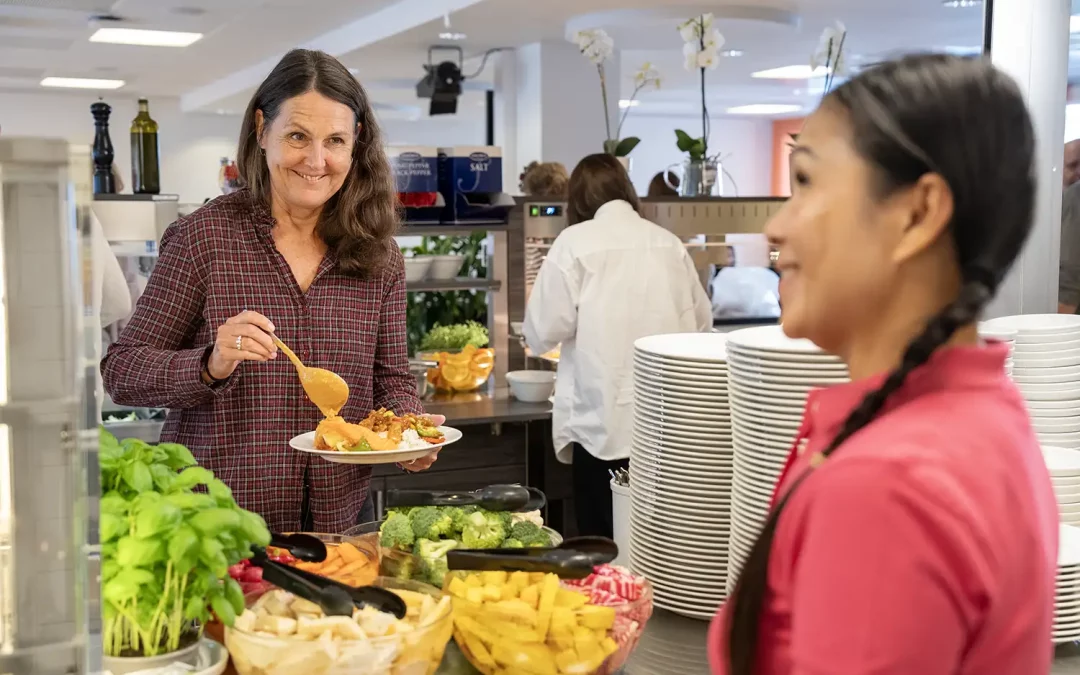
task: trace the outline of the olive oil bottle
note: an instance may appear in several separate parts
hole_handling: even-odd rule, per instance
[[[158,144],[158,124],[150,117],[147,99],[138,99],[139,111],[132,123],[131,129],[132,190],[136,194],[160,194],[160,182]]]

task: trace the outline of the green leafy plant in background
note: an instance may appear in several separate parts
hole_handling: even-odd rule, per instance
[[[107,656],[152,656],[175,651],[196,639],[213,612],[222,623],[229,626],[244,608],[244,597],[239,584],[227,576],[229,566],[250,557],[252,545],[267,546],[271,537],[261,516],[238,507],[229,488],[210,471],[199,466],[186,446],[166,442],[153,446],[137,439],[119,440],[101,428],[99,455],[101,482],[100,518],[103,649]]]
[[[421,342],[419,347],[420,351],[454,351],[463,349],[470,345],[479,348],[487,347],[489,340],[488,331],[486,327],[474,321],[467,321],[463,323],[448,326],[436,325],[427,333]]]
[[[685,131],[677,129],[675,132],[677,139],[677,146],[680,151],[687,153],[690,159],[695,160],[705,160],[707,151],[707,145],[704,138],[693,138]]]
[[[437,325],[448,326],[472,321],[487,325],[487,300],[485,291],[414,292],[409,294],[407,309],[407,328],[409,352],[413,355],[418,351],[421,341]],[[410,250],[415,255],[462,255],[463,261],[459,276],[473,278],[487,278],[488,268],[484,243],[487,236],[486,232],[475,232],[468,236],[458,237],[423,237],[419,245]]]

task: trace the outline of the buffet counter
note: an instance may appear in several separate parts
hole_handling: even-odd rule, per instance
[[[447,396],[437,395],[423,401],[426,413],[444,415],[448,425],[457,427],[478,424],[513,422],[526,422],[550,419],[552,408],[550,402],[536,403],[524,403],[513,398],[507,390],[499,390],[492,394],[470,393]]]

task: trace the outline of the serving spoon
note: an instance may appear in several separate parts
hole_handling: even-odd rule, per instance
[[[323,413],[327,417],[336,417],[349,398],[349,389],[347,383],[337,374],[325,369],[306,367],[291,349],[275,336],[271,335],[272,339],[281,351],[286,355],[296,368],[307,396]]]

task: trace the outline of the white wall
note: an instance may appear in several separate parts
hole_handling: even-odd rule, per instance
[[[738,187],[738,196],[768,196],[771,192],[772,131],[771,120],[715,117],[711,119],[710,153],[719,152],[724,156],[723,167],[733,178]],[[671,117],[639,115],[632,110],[623,128],[622,137],[635,136],[641,138],[641,142],[631,155],[632,159],[631,177],[640,194],[646,194],[649,183],[654,175],[674,163],[681,163],[686,156],[676,148],[674,129],[683,129],[693,137],[700,136],[701,119],[689,116]],[[730,179],[725,177],[724,196],[736,196],[736,192]]]
[[[400,145],[421,145],[438,147],[452,145],[484,145],[486,140],[486,122],[482,109],[479,113],[473,112],[450,116],[422,117],[415,121],[389,118],[385,115],[380,117],[379,122],[386,143]]]
[[[201,203],[205,198],[219,195],[218,178],[221,156],[235,157],[240,117],[181,113],[176,99],[157,98],[150,100],[151,115],[159,124],[159,145],[162,192],[180,195],[180,203]],[[99,98],[92,93],[24,93],[0,92],[0,132],[6,136],[36,136],[62,138],[72,143],[90,145],[94,136],[94,123],[88,107]],[[137,111],[136,100],[107,95],[103,99],[114,108],[110,120],[110,133],[115,151],[115,162],[130,192],[130,155],[129,126]]]

